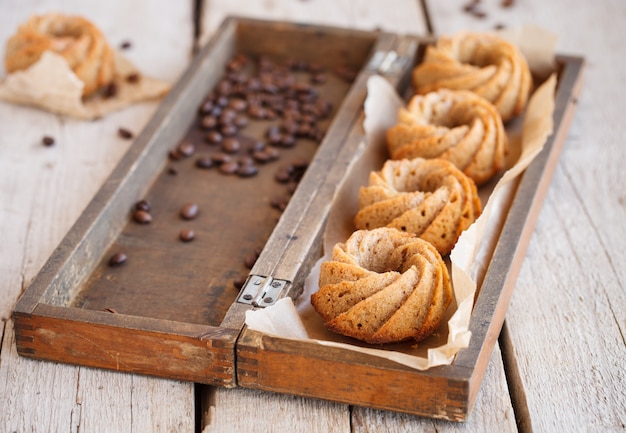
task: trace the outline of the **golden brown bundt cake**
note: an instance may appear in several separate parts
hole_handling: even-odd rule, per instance
[[[99,29],[86,19],[78,16],[68,16],[52,13],[41,16],[33,16],[27,22],[20,26],[16,34],[7,41],[5,56],[5,65],[8,73],[25,69],[37,62],[43,53],[48,50],[57,53],[65,58],[69,66],[84,84],[83,96],[88,96],[100,88],[110,83],[114,77],[114,62],[113,53]]]
[[[504,166],[507,138],[502,121],[494,106],[484,99],[469,91],[455,91],[441,89],[424,95],[414,95],[407,107],[399,109],[397,124],[388,130],[386,137],[388,150],[392,159],[413,158],[417,157],[430,158],[442,158],[450,161],[479,185],[488,180]]]
[[[450,37],[441,37],[435,45],[428,46],[423,61],[413,70],[413,83],[417,93],[424,94],[443,88],[458,90],[469,90],[483,97],[493,103],[505,122],[514,116],[520,114],[525,107],[532,84],[532,77],[526,60],[516,46],[493,34],[462,32]]]
[[[466,176],[451,163],[442,159],[430,159],[417,158],[410,160],[388,160],[379,172],[370,173],[369,186],[360,188],[359,199],[359,210],[354,221],[357,229],[374,229],[378,227],[387,227],[414,234],[434,245],[438,252],[443,255],[447,254],[451,251],[462,231],[469,227],[481,213],[481,205],[474,182]]]
[[[325,321],[328,328],[337,333],[371,343],[389,343],[412,339],[419,341],[431,335],[440,325],[444,314],[452,299],[452,291],[447,268],[441,257],[431,244],[411,234],[388,228],[379,229],[355,231],[345,243],[339,243],[334,246],[331,259],[321,265],[319,284],[320,290],[312,295],[311,301],[314,308]]]

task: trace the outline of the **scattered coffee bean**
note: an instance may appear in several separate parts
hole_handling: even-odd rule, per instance
[[[252,269],[252,268],[256,262],[259,256],[258,254],[254,253],[249,253],[244,259],[244,264],[248,269]]]
[[[135,72],[131,73],[126,76],[126,81],[129,83],[134,84],[139,82],[141,78],[141,76],[139,73]]]
[[[509,8],[513,6],[515,2],[514,0],[502,0],[501,5],[501,7],[505,8]]]
[[[132,47],[132,43],[130,41],[126,40],[120,43],[120,49],[126,50]]]
[[[240,165],[237,171],[237,174],[241,177],[252,177],[258,174],[258,168],[256,165],[252,164],[243,164],[245,165]]]
[[[53,137],[45,135],[42,139],[42,144],[45,146],[49,147],[54,145],[55,144],[55,140]]]
[[[195,234],[193,230],[189,229],[183,229],[179,234],[179,239],[184,242],[189,242],[195,239]]]
[[[233,99],[229,102],[228,106],[235,110],[239,112],[245,111],[248,107],[248,103],[243,99]]]
[[[210,115],[207,115],[202,118],[201,123],[201,127],[204,129],[208,130],[212,129],[216,127],[218,123],[218,119],[214,116]]]
[[[211,157],[204,156],[198,158],[195,163],[196,167],[204,169],[208,169],[213,167],[214,163]]]
[[[283,134],[281,137],[280,145],[283,147],[288,148],[295,146],[296,142],[296,140],[294,136],[290,134]]]
[[[280,196],[275,196],[277,197],[273,197],[270,201],[270,205],[275,208],[281,211],[285,210],[288,204],[288,200],[284,197]]]
[[[225,139],[224,140],[221,146],[222,150],[227,153],[232,154],[239,152],[241,148],[241,144],[240,141],[235,138],[230,137]]]
[[[186,220],[190,220],[194,219],[198,216],[199,212],[199,206],[195,203],[186,203],[180,210],[179,214],[182,218]]]
[[[184,157],[188,157],[194,154],[195,150],[195,148],[194,144],[188,141],[183,141],[177,146],[176,151],[180,156]]]
[[[206,136],[206,141],[210,143],[211,144],[218,144],[222,142],[223,138],[222,134],[216,131],[210,131]]]
[[[118,131],[119,138],[120,137],[124,139],[132,139],[134,135],[132,132],[127,129],[123,128],[119,128]]]
[[[178,175],[178,170],[176,168],[172,167],[168,167],[167,172],[170,175],[174,175],[172,176]]]
[[[150,212],[151,210],[151,206],[150,202],[144,199],[140,200],[141,201],[136,202],[135,207],[136,210],[142,210],[140,211]]]
[[[112,267],[117,267],[123,265],[127,260],[127,255],[123,253],[119,252],[114,254],[110,257],[108,264]]]
[[[219,169],[222,174],[228,174],[226,175],[235,174],[239,169],[239,164],[235,161],[227,161],[229,162],[225,162],[220,165]]]
[[[238,130],[236,126],[232,124],[225,124],[221,126],[220,131],[224,137],[231,137],[237,134]]]
[[[150,213],[144,210],[135,210],[132,215],[133,220],[136,222],[140,224],[150,224],[152,221],[152,217]]]
[[[291,178],[291,171],[289,168],[285,167],[280,167],[275,173],[274,178],[277,182],[282,183],[287,183]]]
[[[102,94],[104,98],[111,98],[116,96],[118,92],[118,88],[115,82],[112,82],[107,85],[106,85],[102,91]]]
[[[243,128],[248,125],[249,122],[247,117],[244,115],[239,114],[241,115],[237,115],[232,121],[234,125],[238,128]]]
[[[237,277],[233,282],[233,286],[238,290],[242,288],[247,280],[247,276],[239,276],[241,277]]]

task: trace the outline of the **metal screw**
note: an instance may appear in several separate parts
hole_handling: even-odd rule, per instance
[[[252,300],[253,296],[250,294],[245,294],[244,296],[243,294],[243,299],[246,300]]]
[[[273,298],[271,297],[267,297],[262,300],[266,303],[271,303],[273,302]]]

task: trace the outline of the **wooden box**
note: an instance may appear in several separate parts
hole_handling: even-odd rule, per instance
[[[582,59],[559,56],[559,81],[555,113],[555,129],[544,149],[522,176],[475,304],[470,325],[472,336],[469,347],[460,351],[452,365],[419,371],[367,355],[261,334],[244,328],[244,312],[286,296],[297,297],[314,262],[320,257],[322,236],[334,194],[364,138],[362,123],[367,79],[374,74],[382,75],[403,94],[410,83],[410,72],[427,40],[411,36],[235,18],[228,18],[194,61],[18,302],[13,313],[18,354],[35,358],[192,381],[227,387],[243,386],[461,421],[469,415],[502,323],[515,280],[570,122],[581,80]],[[207,94],[218,87],[228,63],[237,54],[268,57],[273,61],[297,60],[344,72],[344,77],[328,72],[318,94],[333,105],[330,117],[319,122],[327,132],[320,144],[303,137],[293,146],[282,147],[280,160],[262,165],[257,175],[246,179],[221,174],[217,169],[201,170],[194,166],[197,155],[216,151],[205,140],[197,113]],[[308,168],[282,214],[270,206],[275,194],[286,191],[273,180],[279,166],[308,160]],[[136,203],[143,198],[151,202],[151,224],[138,224],[130,218]],[[271,120],[255,120],[244,129],[246,144],[262,138]],[[197,154],[187,159],[171,152],[181,141],[193,141]],[[198,203],[199,217],[184,221],[177,212],[187,202]],[[123,266],[110,267],[108,258],[122,250],[129,259]],[[181,242],[177,235],[185,228],[197,233],[193,242]],[[244,275],[249,280],[240,292],[232,283]],[[243,264],[251,253],[259,255],[251,270]],[[271,295],[254,291],[255,283],[272,291]],[[345,81],[345,71],[357,71],[353,81]]]

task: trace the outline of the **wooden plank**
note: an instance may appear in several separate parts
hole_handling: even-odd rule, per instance
[[[124,126],[137,134],[155,110],[157,103],[151,102],[137,105],[92,123],[63,118],[29,108],[0,103],[0,124],[3,130],[0,141],[0,229],[3,244],[12,246],[0,250],[0,274],[4,275],[0,289],[0,316],[4,323],[0,369],[0,431],[129,431],[194,431],[193,413],[194,401],[192,384],[41,362],[20,357],[16,354],[13,325],[9,317],[16,299],[38,271],[132,142],[117,137],[117,129]],[[0,14],[0,52],[4,53],[4,41],[32,14],[53,11],[80,14],[94,21],[103,31],[112,45],[117,47],[125,40],[133,44],[124,54],[147,74],[174,82],[189,62],[193,41],[192,2],[135,2],[131,5],[123,2],[89,3],[72,0],[47,0],[27,5],[14,1],[3,2]],[[43,134],[53,135],[57,143],[48,149],[40,144]],[[167,403],[168,411],[158,410]]]
[[[203,44],[217,28],[222,20],[229,15],[236,15],[264,19],[282,20],[367,30],[383,29],[390,32],[423,35],[427,33],[421,8],[417,0],[393,0],[389,2],[374,2],[367,0],[325,0],[254,2],[243,0],[231,0],[227,1],[213,0],[206,0],[203,2],[200,40]]]
[[[626,291],[622,282],[626,277],[626,269],[619,265],[626,257],[622,242],[625,236],[623,188],[626,178],[622,165],[626,152],[621,144],[626,128],[619,119],[626,108],[625,99],[615,97],[615,89],[621,88],[626,65],[624,44],[618,34],[610,31],[580,32],[581,28],[621,28],[626,14],[626,4],[589,3],[582,0],[545,2],[535,0],[528,2],[514,2],[512,7],[504,9],[495,1],[481,3],[488,16],[481,20],[462,11],[463,2],[428,2],[436,33],[453,32],[461,29],[489,30],[499,23],[510,26],[532,23],[550,30],[559,36],[557,52],[584,54],[589,65],[569,137],[557,167],[515,288],[506,320],[508,329],[503,350],[511,366],[511,385],[523,428],[527,431],[591,431],[622,430],[625,424],[626,396],[619,385],[624,382],[623,359],[626,354],[626,309],[615,307],[626,305]]]
[[[352,423],[354,427],[354,433],[372,433],[384,431],[391,433],[414,431],[433,431],[441,433],[470,431],[474,433],[483,432],[487,433],[496,432],[513,432],[517,431],[515,416],[508,393],[503,392],[507,387],[499,346],[495,346],[486,374],[486,380],[478,395],[473,413],[467,422],[461,424],[443,421],[427,419],[411,415],[355,407],[352,411]]]

